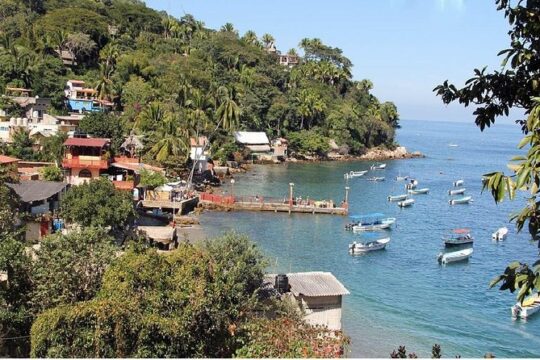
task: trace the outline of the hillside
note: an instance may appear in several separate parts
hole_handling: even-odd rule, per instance
[[[41,97],[52,97],[55,113],[67,113],[63,98],[63,90],[67,79],[79,79],[98,91],[98,98],[115,104],[108,116],[93,116],[98,123],[108,123],[115,120],[122,125],[121,134],[126,135],[133,132],[144,136],[145,157],[163,164],[184,162],[189,148],[188,137],[200,134],[210,136],[213,152],[217,158],[226,159],[236,150],[230,130],[266,131],[270,138],[283,136],[289,139],[291,150],[307,154],[324,154],[329,148],[329,140],[333,139],[343,152],[362,154],[368,148],[381,145],[394,146],[394,129],[399,126],[397,110],[392,102],[381,103],[370,92],[373,85],[369,80],[354,81],[351,74],[352,62],[343,55],[341,50],[324,44],[318,39],[303,39],[298,42],[304,56],[298,56],[294,48],[281,58],[274,46],[274,39],[268,33],[258,37],[252,30],[240,35],[229,22],[218,30],[209,29],[190,15],[177,19],[146,7],[142,2],[134,0],[33,0],[3,0],[0,5],[0,90],[7,86],[28,88]],[[71,63],[62,60],[58,54],[72,54]],[[118,136],[119,131],[114,131],[112,136]]]

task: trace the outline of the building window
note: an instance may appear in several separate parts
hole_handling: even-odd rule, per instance
[[[91,178],[92,176],[91,172],[87,169],[84,169],[79,172],[79,177],[82,178]]]

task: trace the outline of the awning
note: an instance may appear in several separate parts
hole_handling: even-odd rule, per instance
[[[252,152],[263,153],[272,151],[269,145],[246,145],[246,149],[247,148]]]

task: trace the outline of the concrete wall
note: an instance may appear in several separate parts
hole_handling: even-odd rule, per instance
[[[85,168],[72,168],[70,173],[66,178],[66,180],[69,184],[74,185],[80,185],[92,179],[100,177],[99,176],[99,169],[85,169],[91,172],[92,177],[90,178],[83,178],[79,177],[79,172]]]

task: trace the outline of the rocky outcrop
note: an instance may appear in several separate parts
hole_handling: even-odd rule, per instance
[[[363,160],[378,161],[396,159],[404,159],[411,158],[424,157],[424,155],[419,152],[408,153],[406,147],[400,146],[393,150],[379,148],[375,148],[371,149],[365,154],[356,158],[359,160]]]

